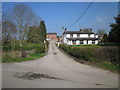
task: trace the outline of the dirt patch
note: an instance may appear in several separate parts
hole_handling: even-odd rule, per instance
[[[47,78],[52,79],[56,79],[63,80],[61,78],[57,78],[49,75],[36,73],[34,72],[24,72],[20,73],[16,73],[15,76],[15,77],[23,79],[31,80],[38,79]]]

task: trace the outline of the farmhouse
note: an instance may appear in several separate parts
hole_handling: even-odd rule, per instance
[[[47,33],[46,40],[57,40],[57,33]]]
[[[92,29],[90,28],[88,29],[80,29],[80,31],[69,31],[65,30],[63,33],[63,43],[67,44],[68,45],[87,45],[98,44],[98,34],[94,34],[96,33],[92,32]]]

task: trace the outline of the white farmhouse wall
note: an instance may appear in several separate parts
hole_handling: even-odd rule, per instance
[[[95,40],[95,44],[98,44],[98,40]]]
[[[66,34],[66,37],[69,38],[70,38],[70,34]]]
[[[93,38],[96,36],[93,34],[91,34],[90,37]]]
[[[70,41],[70,45],[73,45],[72,40]]]
[[[71,41],[69,39],[68,44],[69,45],[71,45]]]
[[[73,37],[76,38],[77,38],[77,34],[73,34]]]
[[[70,45],[69,44],[69,42],[68,39],[66,44]]]
[[[92,40],[88,40],[88,44],[92,44]]]
[[[67,41],[65,37],[64,39],[64,43],[67,43]]]
[[[87,44],[87,40],[85,40],[84,39],[83,44]]]
[[[76,42],[76,45],[79,45],[80,41],[78,39]]]
[[[95,38],[98,38],[98,35],[95,35]]]
[[[67,43],[66,33],[64,36],[63,42],[66,43]]]
[[[80,37],[83,38],[88,38],[88,34],[80,34]]]
[[[90,34],[90,37],[89,34],[79,34],[79,38],[94,38],[98,38],[98,35],[96,34]],[[68,40],[67,38],[70,38],[70,34],[64,34],[63,43],[65,43],[69,45],[73,45],[73,44],[72,40]],[[85,45],[89,44],[88,45],[92,44],[92,40],[88,40],[88,43],[87,40],[85,40],[83,39],[83,44]],[[73,38],[78,38],[78,35],[73,33]],[[76,40],[76,45],[80,45],[80,40]],[[95,44],[98,44],[100,42],[97,40],[95,40]]]

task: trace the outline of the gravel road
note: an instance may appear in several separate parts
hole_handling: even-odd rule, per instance
[[[82,64],[75,61],[71,58],[65,55],[65,54],[58,50],[59,49],[55,46],[55,42],[53,41],[51,41],[49,46],[49,50],[47,55],[41,58],[36,60],[18,63],[6,63],[2,65],[2,76],[3,74],[2,81],[2,87],[5,88],[117,88],[118,86],[118,75],[117,73],[113,73],[99,68],[92,67],[88,65]]]

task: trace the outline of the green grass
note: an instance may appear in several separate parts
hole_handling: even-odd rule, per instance
[[[25,57],[13,58],[7,55],[2,58],[2,62],[4,63],[9,62],[20,62],[34,60],[40,58],[46,55],[44,54],[46,53],[42,53],[40,54],[29,54],[29,56],[27,57]]]
[[[120,70],[120,68],[117,66],[116,65],[105,62],[101,62],[103,63],[99,63],[98,66],[108,70],[115,71],[116,71]]]

